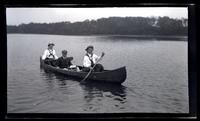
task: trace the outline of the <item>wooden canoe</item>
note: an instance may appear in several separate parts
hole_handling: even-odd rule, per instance
[[[87,80],[90,81],[88,80],[92,81],[90,80],[97,82],[106,82],[119,84],[123,83],[126,79],[126,68],[125,66],[114,70],[106,70],[102,72],[92,72],[88,78]],[[76,77],[82,79],[89,73],[87,72],[79,71],[79,72],[71,70],[66,70],[52,66],[44,63],[44,62],[41,58],[40,56],[40,65],[44,70],[51,71],[57,73],[63,74],[67,76],[74,77]]]

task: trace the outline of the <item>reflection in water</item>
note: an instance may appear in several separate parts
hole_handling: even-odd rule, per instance
[[[41,104],[48,102],[47,101],[50,103],[56,103],[60,104],[60,103],[64,104],[68,103],[72,95],[76,94],[77,92],[77,81],[74,81],[70,78],[65,76],[65,75],[54,73],[50,71],[47,71],[43,69],[40,70],[41,77],[43,77],[44,87],[42,91],[42,93],[45,93],[44,97],[43,95],[43,100],[38,103]]]
[[[45,79],[43,79],[46,83],[47,84],[47,88],[51,91],[53,90],[53,88],[57,90],[55,91],[62,91],[62,93],[66,93],[70,92],[68,89],[68,87],[72,84],[68,84],[68,81],[71,81],[72,79],[63,75],[54,73],[50,71],[47,71],[43,69],[43,71],[41,68],[41,76]]]
[[[54,86],[53,81],[55,77],[55,74],[53,73],[47,72],[46,70],[40,69],[41,78],[42,76],[43,78],[43,79],[46,83],[48,86],[47,85],[48,90],[51,90]]]
[[[108,111],[109,110],[113,110],[125,108],[123,104],[126,102],[127,102],[126,97],[126,89],[124,86],[120,85],[113,84],[107,83],[106,83],[89,82],[80,86],[83,88],[84,92],[84,98],[85,104],[83,108],[84,108],[84,111],[95,112],[99,111],[104,112]],[[109,104],[110,102],[111,104],[111,105]]]
[[[81,86],[85,89],[83,90],[86,90],[89,94],[91,91],[104,92],[109,92],[113,95],[116,96],[120,96],[125,97],[126,95],[125,91],[126,89],[127,88],[122,85],[120,85],[109,83],[105,83],[91,82],[92,81],[88,82]]]
[[[57,101],[65,100],[64,101],[69,105],[71,102],[72,104],[71,106],[76,104],[74,104],[75,103],[69,101],[74,99],[72,98],[77,98],[76,96],[82,97],[79,99],[81,106],[79,107],[82,112],[108,112],[122,110],[126,108],[127,107],[126,102],[127,102],[126,97],[126,87],[119,85],[108,83],[93,82],[89,81],[81,85],[79,81],[69,77],[67,77],[61,74],[56,74],[47,71],[41,70],[41,73],[47,83],[47,85],[49,89],[48,94],[50,91],[50,97]],[[56,98],[56,99],[53,98],[57,97]]]

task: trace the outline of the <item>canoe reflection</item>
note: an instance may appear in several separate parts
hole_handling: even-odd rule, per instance
[[[85,104],[83,107],[85,112],[86,111],[91,112],[95,112],[101,110],[100,112],[104,112],[110,110],[115,110],[125,108],[125,103],[127,102],[126,97],[126,87],[122,86],[123,85],[118,85],[106,83],[102,83],[92,82],[91,81],[88,83],[86,83],[82,85],[81,86],[84,91],[84,98]]]
[[[52,92],[52,88],[53,89],[54,92],[50,94],[52,98],[57,98],[54,100],[61,100],[65,101],[73,105],[80,105],[79,109],[83,111],[84,112],[92,112],[90,113],[96,112],[101,113],[106,112],[119,111],[117,110],[125,111],[128,106],[127,96],[127,87],[120,85],[108,83],[90,81],[86,81],[86,83],[80,84],[80,80],[64,76],[64,75],[60,74],[56,74],[49,72],[47,72],[43,71],[42,74],[48,84],[47,84],[49,89],[50,88],[48,92]],[[73,102],[69,102],[67,101],[73,100]],[[59,94],[61,95],[59,97],[58,93]]]
[[[73,81],[73,79],[71,77],[67,77],[61,74],[56,74],[50,71],[47,71],[43,69],[41,69],[41,73],[40,71],[42,78],[43,76],[43,79],[49,87],[50,89],[50,87],[54,87],[56,86],[57,88],[61,88],[67,90],[67,88],[72,84],[69,82],[77,83],[79,82]]]
[[[112,83],[107,83],[91,81],[85,81],[87,82],[83,84],[79,84],[86,93],[91,94],[91,96],[94,94],[102,92],[106,92],[110,93],[115,96],[125,97],[126,95],[126,88],[125,86]],[[77,82],[78,84],[80,80],[80,79],[75,78],[71,77],[68,77],[61,74],[56,74],[50,71],[42,70],[41,69],[42,76],[46,78],[46,80],[58,80],[62,82],[63,82],[62,85],[66,85],[66,81],[68,80]]]
[[[92,91],[96,92],[109,92],[116,96],[120,96],[125,97],[126,95],[126,87],[122,85],[120,85],[109,83],[103,83],[88,81],[89,82],[85,83],[82,85],[81,86],[86,92],[90,94],[91,93],[92,94],[94,94],[90,92],[94,92]]]

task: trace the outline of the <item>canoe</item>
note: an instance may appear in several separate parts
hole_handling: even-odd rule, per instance
[[[87,77],[87,81],[88,81],[105,82],[119,84],[123,83],[126,79],[126,68],[125,66],[117,69],[111,70],[105,70],[102,72],[92,72],[88,78]],[[44,62],[41,58],[40,56],[40,66],[45,70],[57,73],[63,74],[70,77],[75,77],[80,79],[84,79],[85,77],[88,73],[88,72],[79,71],[78,73],[78,71],[70,70],[66,70],[56,67],[46,64]],[[80,65],[79,67],[81,67]]]

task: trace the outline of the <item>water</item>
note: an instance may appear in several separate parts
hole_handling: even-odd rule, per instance
[[[127,113],[125,112],[134,113],[188,113],[189,109],[188,98],[188,82],[187,51],[188,45],[187,41],[166,41],[168,40],[159,41],[155,39],[147,40],[140,40],[130,37],[95,36],[69,36],[26,34],[8,34],[7,48],[8,61],[7,100],[7,109],[8,113]],[[101,62],[104,65],[105,69],[114,69],[122,66],[126,66],[127,72],[127,80],[121,85],[115,85],[99,83],[91,83],[81,84],[77,80],[61,75],[46,72],[40,68],[39,57],[46,48],[49,41],[56,43],[55,49],[58,56],[61,56],[61,49],[68,49],[68,56],[74,56],[72,63],[81,65],[86,46],[91,44],[95,47],[94,52],[99,56],[103,50],[106,54]]]

